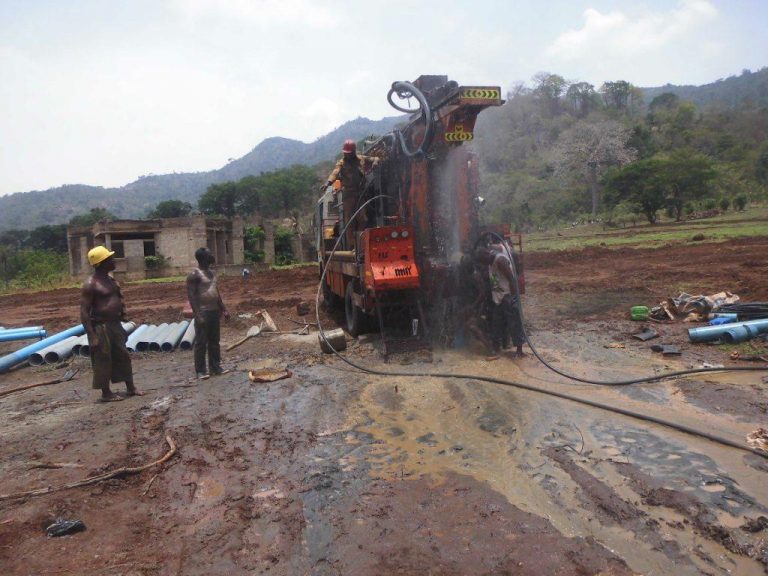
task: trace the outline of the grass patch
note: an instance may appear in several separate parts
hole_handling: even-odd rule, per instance
[[[169,277],[165,277],[148,279],[138,280],[127,282],[127,284],[156,284],[181,282],[186,280],[186,276],[173,276]]]
[[[598,224],[562,229],[555,236],[551,233],[535,233],[525,236],[525,247],[527,251],[546,251],[575,249],[591,246],[603,246],[609,248],[627,247],[646,248],[659,248],[672,243],[691,241],[693,235],[702,234],[704,238],[703,243],[715,243],[742,237],[768,236],[768,207],[758,207],[743,212],[729,213],[711,219],[679,222],[667,222],[654,225],[646,224],[624,229],[605,230]]]
[[[286,270],[309,267],[318,267],[320,263],[316,262],[305,262],[303,263],[297,263],[285,265],[271,265],[270,269],[275,271]]]

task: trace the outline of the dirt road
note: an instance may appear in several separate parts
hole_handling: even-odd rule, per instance
[[[243,574],[581,574],[765,574],[768,563],[767,459],[664,427],[533,392],[466,379],[366,376],[319,352],[314,335],[253,338],[224,357],[232,373],[206,381],[194,381],[190,352],[136,355],[135,376],[149,395],[106,405],[94,403],[87,360],[74,361],[83,369],[75,381],[0,397],[0,494],[59,485],[119,467],[152,462],[166,451],[164,436],[170,433],[180,450],[168,463],[137,475],[24,500],[0,500],[0,563],[8,574],[236,575]],[[603,250],[529,255],[525,303],[530,334],[546,358],[564,370],[603,378],[628,377],[710,363],[732,363],[720,348],[687,344],[683,323],[655,325],[663,341],[683,346],[679,359],[663,358],[629,335],[639,327],[625,319],[629,305],[654,303],[680,291],[709,293],[728,288],[748,300],[768,300],[765,274],[768,239],[749,239],[718,245],[676,245],[664,251]],[[619,388],[575,384],[551,373],[533,358],[485,363],[478,349],[436,350],[429,365],[404,357],[383,364],[374,337],[362,337],[345,352],[356,361],[387,370],[483,374],[568,393],[718,433],[737,441],[768,420],[768,386],[758,373],[725,373]],[[282,329],[292,328],[296,302],[313,298],[317,271],[311,268],[225,280],[222,290],[233,311],[240,314],[267,307]],[[0,325],[43,324],[54,330],[77,322],[77,290],[0,298]],[[185,299],[182,285],[126,286],[126,299],[136,321],[175,321]],[[0,377],[0,390],[56,376],[65,370],[27,367]],[[55,517],[82,519],[88,530],[62,538],[46,538],[44,528]],[[251,384],[245,371],[262,366],[288,367],[293,377],[268,384]],[[250,322],[238,317],[223,330],[225,344],[243,335]]]

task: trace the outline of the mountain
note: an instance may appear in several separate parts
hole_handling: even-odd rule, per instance
[[[391,130],[404,117],[398,116],[374,121],[360,117],[346,123],[311,143],[278,137],[265,139],[246,155],[216,170],[196,173],[180,173],[144,176],[122,187],[111,188],[83,185],[66,185],[42,191],[22,192],[0,197],[0,231],[12,229],[30,229],[47,224],[67,223],[74,215],[84,213],[94,207],[105,207],[120,218],[141,218],[161,200],[176,199],[196,204],[198,199],[210,184],[239,179],[243,177],[290,166],[294,164],[314,165],[320,162],[331,160],[337,156],[345,139],[350,138],[358,141],[373,134],[380,135]]]
[[[744,106],[751,106],[763,107],[768,106],[768,66],[755,72],[744,70],[740,76],[732,76],[725,79],[720,79],[715,82],[700,86],[680,86],[668,84],[660,87],[641,88],[646,104],[650,104],[654,97],[667,92],[675,94],[683,101],[691,101],[699,107],[713,106],[731,109]]]

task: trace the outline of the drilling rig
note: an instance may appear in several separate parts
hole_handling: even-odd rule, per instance
[[[410,82],[394,82],[386,98],[394,108],[410,115],[401,127],[366,143],[362,154],[374,164],[366,173],[364,186],[352,203],[344,200],[345,191],[338,181],[327,188],[317,204],[316,223],[318,256],[324,281],[322,288],[326,305],[344,308],[347,331],[354,336],[371,329],[379,329],[387,356],[388,345],[397,340],[450,340],[452,310],[458,287],[458,268],[463,255],[471,255],[482,233],[478,212],[483,201],[478,194],[478,168],[476,156],[463,144],[472,140],[477,115],[487,107],[503,105],[500,86],[462,86],[445,76],[427,75]],[[361,207],[374,198],[352,221],[355,210],[344,213],[344,206]],[[404,103],[416,100],[417,106],[405,108]]]

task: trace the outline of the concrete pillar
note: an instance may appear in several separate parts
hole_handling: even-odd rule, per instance
[[[264,262],[268,264],[273,264],[275,260],[275,244],[274,240],[275,228],[274,224],[265,222],[263,227],[265,231],[264,246]]]
[[[79,237],[80,249],[80,264],[78,274],[84,274],[90,270],[90,264],[87,256],[89,251],[87,237],[83,236]]]

